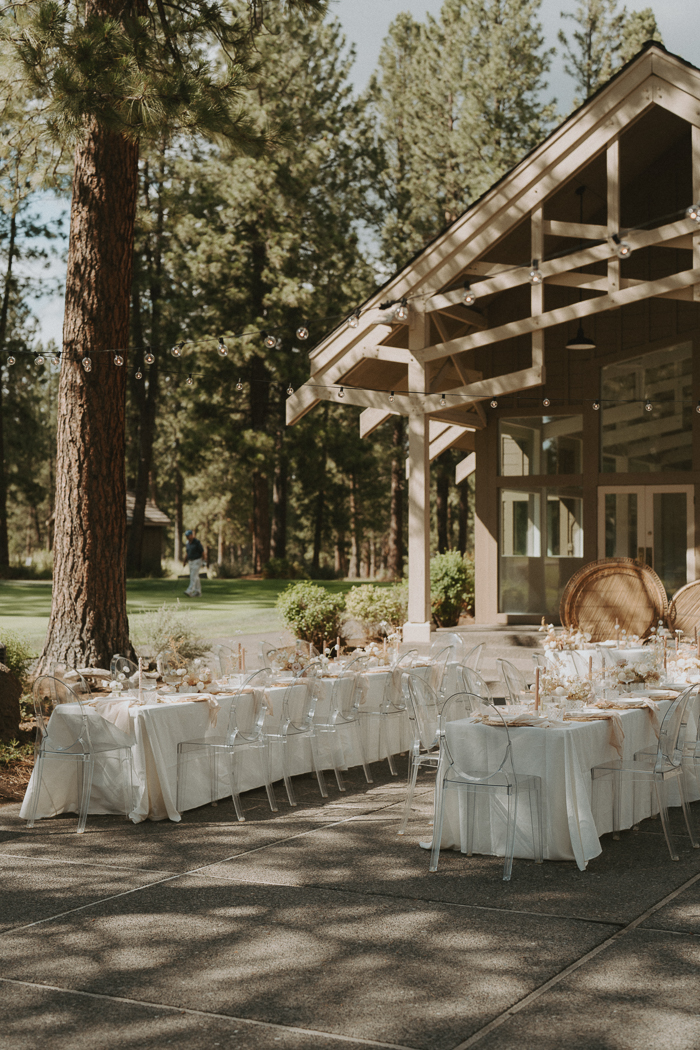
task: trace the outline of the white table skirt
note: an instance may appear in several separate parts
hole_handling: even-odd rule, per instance
[[[216,728],[210,727],[207,703],[155,704],[130,708],[133,737],[127,737],[93,708],[86,707],[93,743],[132,744],[135,804],[130,818],[136,823],[147,819],[180,821],[177,805],[177,748],[178,742],[222,735],[228,722],[233,697],[218,695],[220,707]],[[78,811],[77,761],[45,759],[37,818]],[[122,813],[122,773],[118,753],[97,754],[89,808],[89,814]],[[366,761],[375,762],[386,758],[383,746],[380,750],[379,711],[390,672],[370,672],[367,696],[361,710],[360,724]],[[210,760],[207,752],[189,755],[183,811],[212,801]],[[246,749],[236,754],[242,792],[260,787],[264,783],[257,754]],[[407,750],[411,740],[410,726],[405,712],[387,718],[388,745],[392,755]],[[289,748],[290,773],[294,775],[312,772],[313,767],[308,739],[292,739]],[[345,767],[360,765],[361,758],[352,727],[340,727],[339,732]],[[67,733],[75,736],[81,720],[77,704],[65,704],[56,709],[52,717],[65,720]],[[280,720],[286,688],[278,685],[266,691],[272,707],[271,726]],[[216,799],[231,795],[227,761],[218,761]],[[270,756],[273,782],[282,778],[281,747],[273,742]],[[331,768],[330,736],[319,734],[320,757],[323,768]],[[324,705],[329,712],[334,679],[323,679],[325,696],[319,704],[322,719]],[[35,787],[32,775],[19,816],[26,818],[30,799]],[[419,671],[428,675],[429,667]]]
[[[542,780],[544,859],[575,860],[581,870],[601,852],[599,836],[612,830],[611,777],[599,778],[592,787],[591,767],[619,758],[611,743],[608,721],[572,723],[571,728],[514,727],[509,730],[513,748],[513,766],[518,773],[539,776]],[[505,732],[500,728],[458,721],[447,726],[448,741],[457,762],[467,768],[494,769],[501,760],[505,745]],[[480,854],[505,855],[505,806],[500,793],[477,793],[473,851]],[[658,744],[648,710],[635,709],[621,713],[624,732],[623,758],[630,761],[637,751]],[[622,778],[621,828],[628,828],[652,813],[652,792],[648,783]],[[447,788],[441,848],[460,848],[460,810],[465,796],[457,789]],[[525,795],[520,800],[516,821],[515,856],[533,859],[531,818]],[[695,777],[685,780],[691,800],[700,798]],[[669,805],[681,805],[676,784],[670,786]],[[669,704],[665,700],[659,705],[662,718]]]

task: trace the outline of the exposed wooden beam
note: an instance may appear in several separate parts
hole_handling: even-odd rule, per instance
[[[461,305],[459,314],[452,312],[450,316],[455,317],[475,327],[481,328],[486,327],[488,323],[486,319],[480,312],[469,307],[463,303],[464,289],[455,289],[448,292],[434,295],[426,300],[426,312],[430,313],[442,311],[449,312],[451,308]]]
[[[694,203],[700,201],[700,128],[693,126],[691,147],[692,153],[692,189]],[[696,225],[696,231],[692,235],[693,267],[700,267],[700,226]],[[696,284],[693,289],[693,297],[694,301],[700,301],[700,284]]]
[[[608,146],[606,153],[607,187],[607,235],[609,239],[620,234],[620,190],[619,167],[619,139],[617,139]],[[608,258],[607,271],[607,291],[612,293],[620,289],[620,260],[616,255],[612,255]]]
[[[476,466],[476,456],[474,452],[471,452],[462,460],[457,464],[455,472],[455,483],[458,485],[462,484],[475,470]]]
[[[555,236],[580,240],[605,240],[608,235],[607,227],[600,225],[552,220],[543,220],[542,226],[544,235]]]
[[[365,438],[371,434],[394,414],[389,410],[382,409],[368,408],[361,413],[359,418],[360,428],[360,437]]]
[[[540,329],[550,327],[653,297],[682,288],[691,286],[700,280],[700,268],[681,272],[660,280],[647,282],[606,295],[553,310],[534,317],[522,318],[483,332],[475,333],[428,348],[421,353],[426,362],[475,348],[500,342]]]
[[[466,434],[470,433],[469,429],[456,424],[451,424],[442,429],[441,433],[431,437],[429,448],[429,456],[431,462],[445,451],[453,446],[458,441],[464,438]],[[430,420],[430,428],[432,429],[435,421]]]

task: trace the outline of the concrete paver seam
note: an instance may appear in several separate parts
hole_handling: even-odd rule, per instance
[[[601,943],[575,961],[509,1008],[467,1039],[456,1045],[452,1050],[467,1050],[478,1043],[494,1030],[538,999],[546,992],[629,933],[638,928],[640,924],[670,902],[700,879],[700,872],[653,905]]]
[[[32,863],[61,864],[83,867],[93,867],[118,872],[131,872],[145,874],[176,875],[179,873],[169,869],[161,869],[134,867],[103,862],[76,860],[54,857],[39,857],[31,856]],[[5,858],[24,860],[30,859],[27,854],[0,853],[0,862]]]
[[[369,1047],[374,1047],[380,1050],[420,1050],[420,1047],[378,1041],[326,1032],[322,1030],[308,1029],[211,1011],[198,1010],[145,1000],[141,1000],[119,996],[114,996],[34,982],[30,982],[0,977],[0,983],[98,1000],[193,1016],[201,1018],[223,1020],[238,1024],[245,1024],[280,1031]]]

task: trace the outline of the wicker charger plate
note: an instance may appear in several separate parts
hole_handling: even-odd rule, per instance
[[[602,641],[615,637],[615,623],[629,635],[634,634],[644,637],[659,620],[665,620],[668,614],[668,601],[662,581],[650,567],[628,558],[608,558],[588,564],[573,575],[564,588],[560,605],[560,616],[564,626],[590,633],[592,642]]]
[[[676,592],[671,600],[669,611],[669,622],[670,626],[692,636],[696,625],[700,627],[700,579],[685,585]]]

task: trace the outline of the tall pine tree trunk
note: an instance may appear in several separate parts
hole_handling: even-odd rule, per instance
[[[284,433],[280,426],[276,432],[272,498],[272,514],[271,549],[273,558],[286,559],[287,519],[287,499],[288,495],[287,476],[287,465],[284,447]]]
[[[449,475],[450,463],[438,461],[436,473],[436,506],[438,551],[443,554],[448,548],[448,507],[450,479]]]
[[[63,339],[64,347],[58,396],[57,467],[53,597],[50,622],[39,668],[45,670],[54,661],[71,665],[109,666],[112,655],[131,653],[126,606],[126,577],[125,408],[126,368],[114,366],[113,351],[128,346],[129,312],[138,175],[138,144],[103,128],[92,120],[75,152]],[[81,358],[89,355],[93,366],[89,372],[82,367]]]
[[[467,550],[468,522],[469,516],[469,483],[467,479],[459,487],[459,506],[458,529],[458,548],[461,554],[465,554]]]
[[[348,578],[358,578],[360,571],[360,548],[361,538],[360,534],[358,490],[356,474],[353,470],[351,477],[351,483],[349,496],[350,508],[350,532],[351,536],[350,553],[348,572]]]
[[[2,382],[0,382],[0,568],[9,568],[9,554],[7,516],[7,481],[4,452],[4,416],[2,400]],[[3,293],[2,305],[0,309],[0,351],[4,350],[6,343],[14,256],[17,227],[16,213],[11,215],[7,262]]]
[[[393,580],[400,580],[403,575],[403,482],[405,470],[404,441],[404,420],[402,416],[395,416],[392,437],[390,513],[388,552],[388,570]]]
[[[269,495],[268,478],[260,472],[256,471],[252,477],[253,499],[253,518],[252,527],[253,549],[253,573],[260,573],[270,558],[270,532]]]
[[[174,561],[178,564],[182,562],[183,550],[182,543],[184,528],[183,485],[183,477],[178,465],[175,470],[175,516],[174,547]]]

